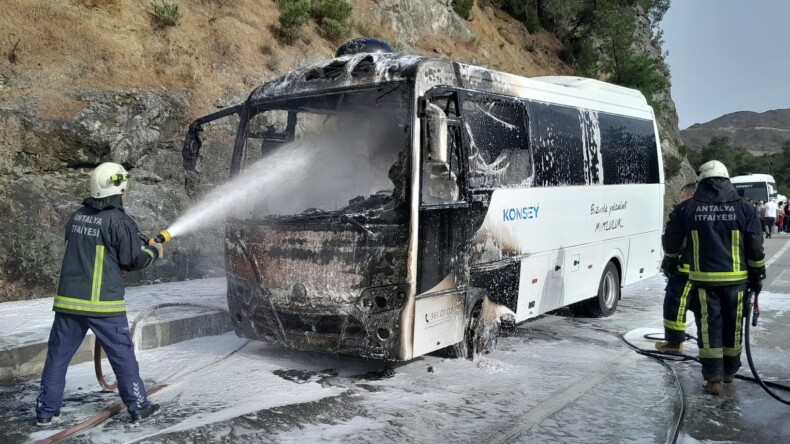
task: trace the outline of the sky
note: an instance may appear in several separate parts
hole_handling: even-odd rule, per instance
[[[664,50],[669,52],[667,60],[672,72],[672,96],[676,104],[682,130],[695,123],[703,123],[735,111],[751,111],[762,112],[773,109],[790,107],[790,0],[673,0],[661,24],[664,34]]]

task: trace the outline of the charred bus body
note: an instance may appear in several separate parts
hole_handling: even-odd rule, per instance
[[[257,88],[243,104],[194,121],[184,146],[184,167],[193,169],[199,156],[201,125],[234,114],[240,118],[231,164],[231,174],[239,174],[253,162],[279,150],[310,149],[297,142],[317,136],[323,146],[312,154],[301,181],[316,187],[267,199],[251,211],[250,217],[229,219],[226,224],[226,257],[229,309],[238,336],[276,341],[290,348],[404,361],[451,345],[480,346],[479,325],[505,315],[519,322],[566,305],[603,317],[615,311],[621,286],[658,273],[663,185],[660,149],[653,113],[641,93],[593,80],[565,77],[529,79],[439,59],[391,54],[354,54],[294,71]]]

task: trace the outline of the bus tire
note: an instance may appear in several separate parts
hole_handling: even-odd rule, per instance
[[[597,296],[582,302],[583,311],[588,315],[592,317],[607,317],[612,315],[616,310],[618,302],[620,298],[620,277],[619,272],[615,264],[609,261],[604,269],[599,285]]]
[[[475,305],[470,314],[464,334],[464,339],[457,344],[449,346],[441,350],[441,355],[453,358],[463,358],[472,359],[475,355],[490,352],[495,348],[498,341],[499,329],[499,322],[495,322],[483,330],[481,322],[482,301],[478,301]]]

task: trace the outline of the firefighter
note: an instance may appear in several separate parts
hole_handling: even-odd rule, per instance
[[[726,167],[716,160],[703,164],[698,171],[698,187],[692,199],[678,205],[671,214],[663,240],[668,270],[676,270],[681,253],[690,260],[689,281],[692,285],[690,296],[696,299],[691,305],[695,315],[698,334],[699,354],[706,393],[716,395],[721,394],[722,382],[731,383],[741,364],[743,313],[747,289],[759,294],[765,274],[763,243],[761,224],[755,210],[742,200],[731,183]],[[681,252],[684,238],[689,240]]]
[[[667,352],[682,353],[684,349],[686,320],[686,314],[689,307],[689,294],[692,286],[688,283],[689,262],[687,257],[681,257],[676,261],[671,262],[679,264],[676,270],[669,270],[665,268],[669,259],[667,255],[661,268],[667,278],[667,282],[663,306],[664,320],[665,341],[657,343],[656,348],[660,351]],[[685,184],[680,192],[680,201],[685,202],[692,197],[696,189],[696,182]]]
[[[84,200],[82,208],[73,213],[66,226],[65,235],[66,248],[53,307],[55,315],[48,343],[48,350],[36,407],[37,425],[46,426],[59,419],[68,365],[90,328],[105,350],[116,377],[120,396],[128,409],[133,423],[145,418],[159,409],[158,405],[149,402],[144,384],[141,378],[130,335],[126,311],[122,273],[146,268],[163,256],[162,244],[146,245],[135,223],[124,211],[123,204],[128,187],[129,174],[121,165],[107,162],[100,165],[92,172],[90,179],[90,197]]]

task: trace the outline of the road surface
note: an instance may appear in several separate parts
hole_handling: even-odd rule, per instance
[[[568,443],[665,442],[680,404],[674,378],[665,368],[629,350],[616,336],[622,333],[648,349],[654,344],[641,339],[644,333],[661,332],[663,278],[657,277],[625,288],[616,315],[604,319],[574,318],[562,311],[502,332],[496,351],[469,361],[428,355],[397,366],[390,375],[381,362],[289,351],[278,346],[239,339],[232,334],[198,339],[139,353],[142,372],[149,387],[165,383],[169,386],[151,398],[164,407],[154,423],[131,427],[123,414],[64,442],[329,442],[362,443],[413,442]],[[725,386],[724,396],[712,397],[702,394],[699,367],[693,363],[675,363],[674,367],[684,388],[688,412],[680,442],[785,442],[790,434],[790,408],[771,399],[756,385],[741,381]],[[759,327],[754,332],[755,358],[764,378],[790,384],[790,237],[784,234],[765,241],[769,265]],[[32,425],[37,382],[35,378],[0,386],[0,443],[30,442],[50,435],[66,426],[41,430]],[[118,402],[115,394],[101,392],[95,382],[90,362],[70,367],[63,416],[67,424],[77,423]],[[696,347],[688,344],[688,352],[696,355]]]

